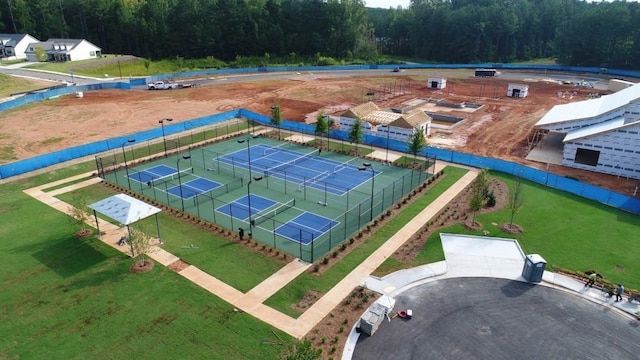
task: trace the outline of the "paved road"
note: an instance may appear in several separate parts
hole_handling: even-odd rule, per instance
[[[373,337],[361,336],[356,346],[352,359],[587,359],[637,359],[640,352],[640,322],[572,294],[544,286],[538,286],[513,280],[481,278],[458,278],[432,282],[411,289],[396,297],[395,309],[413,309],[413,319],[407,320],[396,318],[389,322],[385,321]]]

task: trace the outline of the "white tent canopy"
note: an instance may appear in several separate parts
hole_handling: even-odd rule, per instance
[[[125,225],[129,225],[143,219],[159,213],[162,210],[158,208],[124,194],[118,194],[99,201],[88,206],[88,207]]]
[[[124,194],[118,194],[89,205],[87,206],[93,210],[97,228],[100,234],[98,218],[96,213],[102,214],[112,219],[116,220],[127,228],[130,238],[130,230],[129,225],[151,216],[155,215],[158,238],[162,244],[158,219],[157,214],[162,210],[139,200]],[[133,256],[133,247],[132,254]]]

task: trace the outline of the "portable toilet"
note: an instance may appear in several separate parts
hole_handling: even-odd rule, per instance
[[[522,277],[529,282],[541,282],[545,270],[546,262],[539,254],[531,254],[526,256],[524,265],[522,273]]]

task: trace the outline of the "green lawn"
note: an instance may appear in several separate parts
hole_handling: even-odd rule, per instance
[[[22,193],[22,189],[86,170],[83,165],[71,170],[63,170],[20,181],[0,185],[0,215],[2,222],[0,229],[0,332],[0,358],[41,359],[207,358],[216,359],[274,359],[283,348],[267,343],[263,340],[278,341],[271,327],[242,312],[234,312],[233,307],[158,264],[151,273],[134,275],[127,272],[133,261],[92,237],[77,240],[73,236],[75,229],[66,216]],[[285,333],[274,331],[285,341],[291,340]],[[167,233],[168,240],[174,235]]]
[[[284,266],[284,262],[264,256],[237,243],[229,241],[191,224],[161,212],[159,216],[160,232],[164,243],[163,248],[176,256],[210,274],[242,292],[246,292],[254,287]],[[111,189],[98,184],[82,188],[69,193],[61,194],[58,198],[71,204],[74,196],[79,195],[86,198],[88,205],[118,193]],[[155,217],[151,217],[133,225],[153,237],[157,236]],[[106,217],[100,216],[106,220],[119,225],[113,220]]]
[[[405,208],[399,215],[377,230],[373,236],[353,250],[339,262],[331,266],[331,268],[319,275],[304,273],[297,278],[267,300],[265,304],[291,316],[296,317],[301,315],[292,309],[292,305],[298,303],[304,296],[307,291],[312,290],[325,293],[341,280],[409,221],[412,219],[437,197],[465,174],[467,170],[452,167],[448,167],[444,170],[446,175],[442,178],[423,196]]]
[[[0,98],[10,97],[10,94],[26,91],[39,89],[44,87],[49,86],[55,85],[55,83],[50,83],[43,81],[30,80],[28,79],[2,74],[0,74]]]
[[[613,283],[622,282],[628,288],[640,289],[640,264],[638,260],[639,243],[637,242],[640,222],[638,216],[570,194],[541,186],[531,182],[523,181],[523,191],[524,205],[515,216],[514,223],[521,225],[525,232],[521,234],[507,234],[491,223],[508,223],[511,212],[506,208],[496,212],[480,215],[476,218],[492,236],[517,239],[526,254],[539,253],[547,262],[547,267],[555,266],[581,272],[593,269],[597,270]],[[401,264],[392,259],[387,260],[380,270],[388,273],[389,269],[411,267],[444,259],[439,232],[483,235],[481,231],[471,232],[459,224],[441,230],[431,235],[425,247],[413,263]],[[495,177],[501,179],[512,187],[515,180],[509,175],[499,173],[490,173]]]

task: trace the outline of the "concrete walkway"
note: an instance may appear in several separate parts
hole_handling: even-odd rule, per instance
[[[178,273],[185,278],[243,311],[300,340],[328,314],[356,287],[364,283],[371,273],[400,247],[418,230],[444,207],[461,191],[472,182],[477,175],[477,171],[470,171],[415,217],[299,317],[296,319],[262,304],[271,296],[312,266],[297,259],[292,261],[245,294],[191,264]],[[54,196],[101,182],[100,178],[92,178],[90,173],[88,173],[25,190],[25,193],[46,204],[69,215],[72,207]],[[126,228],[121,228],[102,219],[97,219],[101,233],[100,240],[111,247],[131,256],[129,246],[117,246],[118,241],[126,232]],[[148,256],[163,265],[168,267],[180,258],[156,246]],[[83,179],[88,179],[47,192],[46,189],[56,187]],[[439,161],[437,172],[447,164]],[[87,224],[96,227],[93,217]]]

